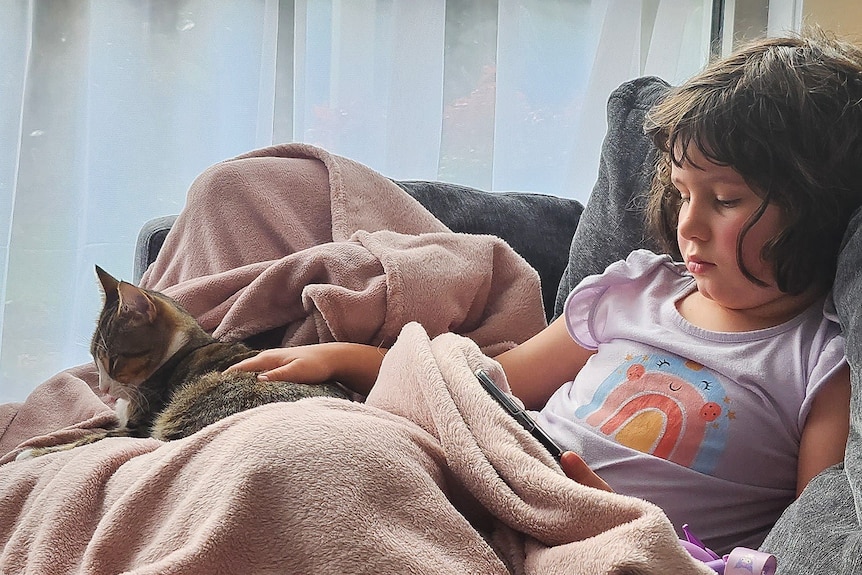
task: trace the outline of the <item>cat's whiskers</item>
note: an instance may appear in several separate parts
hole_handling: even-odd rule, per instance
[[[101,326],[98,326],[96,333],[98,336],[98,341],[96,346],[98,350],[103,352],[107,352],[107,345]]]

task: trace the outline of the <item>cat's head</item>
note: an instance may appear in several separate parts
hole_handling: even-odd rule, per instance
[[[140,288],[132,284],[116,279],[96,265],[96,273],[101,284],[103,295],[103,306],[91,344],[91,352],[99,373],[99,387],[102,392],[118,398],[134,399],[138,387],[189,341],[193,320],[172,300],[160,293]]]

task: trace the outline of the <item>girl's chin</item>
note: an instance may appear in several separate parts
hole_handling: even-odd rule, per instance
[[[696,277],[697,292],[705,299],[726,307],[725,302],[721,296],[721,291],[716,292],[713,283],[703,278],[699,280]]]

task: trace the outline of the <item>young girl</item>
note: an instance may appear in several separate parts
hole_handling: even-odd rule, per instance
[[[672,92],[648,115],[647,130],[661,152],[647,219],[672,256],[639,250],[577,286],[569,296],[562,316],[527,342],[498,356],[513,393],[538,414],[539,422],[564,447],[580,455],[598,476],[583,467],[576,456],[567,453],[562,465],[570,477],[595,486],[605,486],[599,476],[616,491],[648,499],[663,508],[677,527],[687,523],[710,546],[722,552],[738,545],[757,547],[782,511],[818,472],[842,460],[848,432],[850,384],[843,339],[829,297],[842,235],[853,211],[862,203],[862,52],[855,47],[820,36],[763,40],[713,65]],[[374,383],[383,356],[380,349],[351,343],[330,343],[298,348],[267,350],[233,368],[263,371],[262,378],[315,382],[335,378],[366,394]]]

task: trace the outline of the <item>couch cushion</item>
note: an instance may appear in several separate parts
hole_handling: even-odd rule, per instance
[[[623,84],[610,95],[607,107],[608,128],[602,147],[598,177],[571,243],[567,264],[556,296],[555,315],[559,315],[570,291],[586,276],[602,272],[611,263],[624,258],[635,248],[656,249],[656,245],[644,236],[644,210],[656,159],[657,150],[643,130],[644,118],[650,107],[669,90],[669,85],[657,77],[644,77]]]
[[[846,352],[851,371],[852,392],[851,396],[850,433],[843,463],[826,470],[812,480],[800,496],[781,516],[763,544],[763,549],[776,555],[781,575],[807,575],[813,573],[825,573],[847,575],[862,573],[862,528],[859,511],[862,507],[862,210],[857,210],[849,224],[838,262],[838,271],[833,289],[835,305],[846,340]]]
[[[134,283],[138,283],[149,265],[154,262],[164,242],[168,232],[178,216],[176,215],[169,215],[154,218],[146,221],[139,231],[135,247],[134,274]]]

